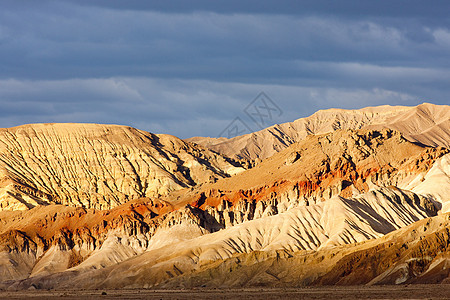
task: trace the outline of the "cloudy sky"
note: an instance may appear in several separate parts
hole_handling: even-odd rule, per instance
[[[258,129],[243,111],[260,92],[264,92],[282,111],[273,118],[272,123],[281,123],[307,116],[319,109],[335,107],[354,108],[387,104],[394,105],[415,105],[425,102],[449,104],[450,85],[450,1],[391,0],[387,1],[342,0],[338,1],[217,1],[57,0],[0,0],[0,127],[10,127],[26,123],[49,122],[82,122],[122,124],[157,133],[169,133],[184,138],[192,136],[218,136],[234,118],[239,117],[253,130]]]

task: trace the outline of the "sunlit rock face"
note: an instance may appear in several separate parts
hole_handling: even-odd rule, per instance
[[[156,197],[167,194],[171,191],[233,175],[244,170],[239,164],[201,147],[189,144],[169,135],[157,135],[124,126],[88,124],[35,124],[0,130],[0,209],[27,209],[39,205],[53,203],[90,208],[107,209],[140,197]]]
[[[436,105],[425,103],[415,107],[395,106],[387,106],[369,107],[358,110],[335,109],[321,110],[306,118],[302,118],[289,123],[279,124],[272,126],[257,132],[236,137],[230,139],[222,138],[196,137],[187,140],[203,145],[213,150],[231,157],[243,158],[252,160],[267,158],[293,144],[302,140],[307,136],[313,134],[321,134],[343,129],[355,129],[367,128],[378,129],[387,128],[399,131],[404,137],[413,142],[417,142],[431,146],[437,146],[450,147],[450,133],[448,129],[450,125],[450,105]]]
[[[340,120],[329,129],[328,111],[316,113],[309,121],[310,134],[286,146],[247,170],[243,166],[251,163],[234,160],[168,135],[156,135],[123,126],[84,124],[43,124],[4,129],[0,132],[0,205],[0,289],[190,288],[195,287],[290,287],[331,284],[388,284],[448,282],[450,226],[450,153],[445,144],[448,126],[445,120],[446,112],[433,110],[435,106],[426,104],[413,108],[372,108],[355,111],[332,110]],[[371,116],[403,125],[396,130],[358,122]],[[409,129],[409,135],[401,132]],[[367,127],[356,130],[352,127]]]

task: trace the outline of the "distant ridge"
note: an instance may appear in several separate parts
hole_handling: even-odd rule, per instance
[[[414,107],[385,105],[374,107],[367,107],[359,110],[333,109],[321,110],[308,117],[299,119],[289,123],[277,124],[257,132],[228,139],[224,138],[194,137],[185,140],[199,144],[230,157],[253,160],[267,158],[296,142],[300,141],[310,134],[321,134],[330,132],[340,129],[357,129],[368,128],[377,129],[386,128],[398,130],[404,137],[413,142],[418,142],[430,146],[437,146],[450,147],[450,105],[436,105],[428,103],[424,103]]]

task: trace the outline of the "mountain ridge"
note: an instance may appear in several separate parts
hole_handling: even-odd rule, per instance
[[[307,135],[327,133],[339,129],[360,129],[365,127],[375,129],[389,128],[400,131],[407,138],[414,142],[418,142],[428,145],[450,147],[450,133],[446,129],[450,124],[450,105],[436,105],[429,103],[424,103],[414,107],[402,106],[391,106],[387,105],[370,107],[355,110],[339,109],[335,108],[324,110],[320,110],[308,117],[298,119],[292,122],[274,125],[256,132],[229,139],[225,138],[193,137],[185,140],[203,145],[208,148],[231,157],[253,160],[266,158],[294,143],[304,139]],[[421,123],[426,120],[425,128],[415,128],[403,120],[409,118],[412,123]]]
[[[438,111],[430,104],[413,109],[407,108],[391,120],[400,130],[374,124],[366,126],[365,118],[387,107],[369,108],[342,118],[342,110],[331,110],[338,119],[329,120],[329,112],[297,123],[316,134],[307,134],[297,141],[293,140],[251,168],[245,170],[245,163],[169,135],[158,135],[119,125],[83,124],[35,124],[0,130],[0,240],[0,289],[49,289],[148,288],[244,287],[273,286],[284,287],[332,284],[393,284],[423,282],[446,282],[450,217],[450,149],[438,145],[444,137],[436,127],[448,132],[447,111]],[[401,129],[436,143],[431,145],[406,138]]]

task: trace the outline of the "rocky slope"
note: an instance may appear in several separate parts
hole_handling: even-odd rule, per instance
[[[200,183],[212,181],[238,173],[244,170],[238,163],[201,147],[190,144],[170,135],[157,135],[124,126],[88,124],[36,124],[4,129],[0,129],[0,210],[11,209],[28,209],[33,207],[52,203],[101,209],[108,209],[124,203],[129,200],[144,197],[157,197],[178,189],[194,186]]]
[[[173,277],[160,283],[158,287],[164,288],[205,286],[210,287],[296,287],[316,285],[356,285],[430,283],[450,283],[449,265],[450,261],[450,214],[444,214],[422,220],[388,234],[380,238],[359,243],[312,251],[302,251],[292,252],[283,250],[270,252],[258,251],[239,254],[219,262],[213,262],[204,265],[192,272]]]
[[[426,147],[408,142],[399,132],[385,129],[380,131],[376,130],[340,130],[327,134],[310,136],[265,160],[257,166],[238,175],[209,184],[204,184],[188,192],[178,193],[176,202],[173,198],[173,203],[186,203],[208,210],[223,224],[236,224],[259,216],[283,212],[297,205],[308,205],[325,201],[335,196],[350,197],[364,193],[372,188],[382,186],[395,186],[419,190],[425,194],[429,191],[429,197],[439,208],[450,200],[445,190],[449,176],[447,158],[442,158],[450,151],[445,148]],[[441,178],[443,185],[433,186],[432,182],[437,182],[435,178]],[[436,161],[439,161],[432,173],[426,176]],[[424,180],[429,177],[434,177],[429,180]],[[177,195],[176,191],[172,196]]]
[[[174,211],[174,207],[168,203],[160,201],[147,199],[131,200],[125,204],[110,210],[98,210],[56,205],[40,206],[27,211],[0,211],[0,276],[1,280],[20,279],[58,272],[80,264],[87,259],[100,261],[99,266],[104,267],[118,262],[140,253],[149,248],[149,241],[154,236],[156,229],[163,230],[182,224],[187,227],[191,226],[197,230],[199,235],[209,231],[201,229],[205,218],[200,210],[188,207]],[[177,241],[173,235],[171,241]]]
[[[207,286],[291,286],[313,284],[379,283],[395,281],[399,278],[389,273],[390,267],[410,262],[418,252],[403,255],[404,244],[410,248],[416,247],[417,238],[435,239],[429,257],[420,274],[413,268],[407,280],[413,280],[429,268],[428,262],[436,262],[437,268],[433,274],[441,270],[439,251],[447,252],[447,239],[438,235],[449,226],[442,211],[449,203],[450,178],[448,170],[449,150],[410,143],[396,130],[341,130],[321,135],[312,135],[265,160],[255,167],[234,176],[172,192],[163,197],[130,201],[109,211],[57,205],[39,206],[27,211],[0,211],[0,288],[16,289],[43,288],[109,288]],[[388,261],[365,277],[356,275],[368,268],[366,264],[357,264],[372,255],[380,262]],[[419,235],[414,235],[415,223],[432,216],[433,226],[426,225]]]
[[[223,138],[194,137],[187,140],[204,146],[230,157],[242,158],[251,160],[267,158],[293,144],[302,140],[310,134],[321,134],[341,129],[354,129],[367,128],[378,129],[387,128],[396,130],[402,133],[405,138],[414,142],[419,142],[431,146],[437,146],[450,147],[450,106],[446,105],[436,105],[425,103],[415,107],[391,106],[370,107],[357,110],[331,109],[319,111],[309,117],[300,119],[293,122],[275,125],[254,133],[248,134],[230,139]]]
[[[268,157],[247,171],[241,161],[233,160],[197,145],[166,135],[157,135],[124,126],[85,124],[38,124],[0,130],[0,289],[145,288],[273,286],[293,286],[335,284],[371,284],[448,281],[450,210],[450,157],[448,146],[448,107],[425,104],[414,108],[377,107],[355,111],[333,110],[319,112],[311,117],[255,133],[252,140],[245,136],[236,138],[243,158]]]
[[[377,238],[437,212],[427,210],[428,204],[415,194],[396,189],[382,188],[354,198],[336,197],[324,202],[306,207],[293,208],[287,212],[250,221],[213,233],[209,232],[192,207],[170,213],[151,222],[150,214],[141,212],[152,210],[145,206],[139,205],[127,211],[122,208],[119,219],[117,210],[101,215],[99,224],[90,222],[94,217],[94,212],[87,212],[81,223],[83,230],[82,234],[71,226],[63,226],[53,238],[30,227],[34,226],[28,214],[33,211],[21,212],[21,224],[13,231],[7,230],[2,234],[1,271],[3,283],[0,287],[26,289],[32,286],[43,289],[56,288],[130,288],[164,286],[216,286],[225,281],[225,286],[258,285],[248,280],[260,273],[253,274],[251,269],[265,263],[295,257],[298,265],[306,255],[311,261],[309,266],[316,282],[320,284],[320,278],[341,268],[335,256],[344,259],[343,255],[356,252],[344,247],[362,249],[354,243]],[[285,277],[295,263],[283,270],[274,268],[270,284],[281,283],[276,278]],[[61,228],[60,222],[68,218],[63,212],[62,219],[48,220],[49,228]],[[315,272],[315,263],[321,266],[321,261],[327,261],[326,272]],[[242,267],[250,268],[249,274],[234,275]],[[33,213],[48,216],[50,207],[45,207],[43,211]],[[376,276],[367,276],[366,280],[373,280]],[[143,216],[140,223],[138,215]],[[380,273],[386,271],[380,267]],[[404,233],[396,236],[405,237]],[[19,233],[18,237],[10,238]]]

